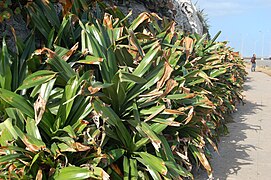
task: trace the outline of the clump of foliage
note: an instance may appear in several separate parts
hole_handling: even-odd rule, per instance
[[[0,108],[1,113],[0,136],[0,178],[21,179],[137,179],[179,179],[183,177],[194,178],[190,172],[193,167],[203,166],[210,175],[212,170],[209,160],[209,151],[206,145],[210,144],[216,150],[216,141],[221,128],[225,126],[222,116],[235,110],[236,103],[242,99],[241,92],[245,74],[244,66],[240,58],[224,42],[215,42],[216,37],[208,41],[205,36],[193,35],[194,43],[190,58],[186,61],[185,53],[181,44],[184,34],[175,30],[175,24],[152,13],[142,13],[131,23],[127,21],[129,15],[124,15],[117,7],[109,7],[100,2],[96,3],[80,0],[70,4],[68,0],[63,6],[62,14],[58,14],[53,4],[48,1],[37,1],[28,3],[24,10],[28,15],[33,32],[24,43],[16,38],[16,52],[10,52],[4,38],[0,58]],[[42,47],[36,47],[35,35],[42,36]]]

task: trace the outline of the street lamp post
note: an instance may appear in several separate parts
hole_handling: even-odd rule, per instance
[[[264,32],[260,31],[258,32],[262,33],[262,47],[261,52],[262,50],[261,54],[262,52],[261,60],[264,60],[264,36],[265,36]]]
[[[264,36],[265,36],[263,32],[262,39],[262,60],[264,60]]]
[[[241,55],[244,56],[244,53],[245,49],[244,45],[246,41],[246,37],[248,36],[248,33],[244,34],[246,35],[242,34],[241,45]]]
[[[243,56],[244,42],[244,36],[242,34],[241,47],[241,55]]]
[[[257,52],[256,51],[257,40],[255,40],[254,43],[254,50],[253,54]]]

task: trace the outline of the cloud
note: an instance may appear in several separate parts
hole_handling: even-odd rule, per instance
[[[216,0],[207,0],[209,1],[203,0],[197,0],[197,7],[201,8],[199,9],[204,9],[209,15],[214,16],[219,16],[232,15],[241,13],[246,10],[245,9],[240,3],[241,2],[231,1],[233,0],[228,1]]]
[[[240,1],[232,0],[227,0],[229,1],[221,0],[192,0],[192,1],[197,4],[195,5],[201,9],[203,9],[211,16],[220,16],[237,15],[247,11],[251,11],[255,8],[268,7],[266,6],[271,7],[271,1],[269,0],[238,0]]]

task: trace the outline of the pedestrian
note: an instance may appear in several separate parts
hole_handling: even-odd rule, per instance
[[[251,59],[252,66],[251,67],[251,72],[255,72],[256,64],[256,56],[254,53]]]

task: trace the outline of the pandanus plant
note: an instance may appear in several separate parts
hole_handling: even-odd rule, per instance
[[[161,18],[153,13],[143,13],[130,23],[125,15],[117,7],[108,7],[103,3],[89,4],[94,11],[87,8],[87,1],[81,1],[77,3],[64,6],[63,15],[58,15],[51,3],[44,1],[33,2],[27,6],[33,33],[24,47],[17,41],[18,53],[10,54],[3,40],[1,59],[1,72],[0,81],[1,118],[0,153],[1,178],[53,179],[179,179],[183,177],[194,178],[190,172],[193,167],[203,166],[210,175],[212,170],[209,160],[209,151],[206,145],[210,143],[217,151],[216,142],[219,131],[224,125],[223,116],[234,110],[236,102],[242,99],[241,92],[245,74],[244,66],[239,57],[234,55],[231,49],[224,43],[215,42],[216,37],[209,41],[203,36],[193,35],[194,44],[192,53],[188,61],[181,44],[184,34],[175,29],[175,23]],[[41,36],[45,47],[34,48],[34,35]],[[15,66],[18,62],[22,64],[19,69],[24,76],[19,76]],[[84,8],[84,12],[77,11]],[[45,22],[41,26],[40,21]]]

